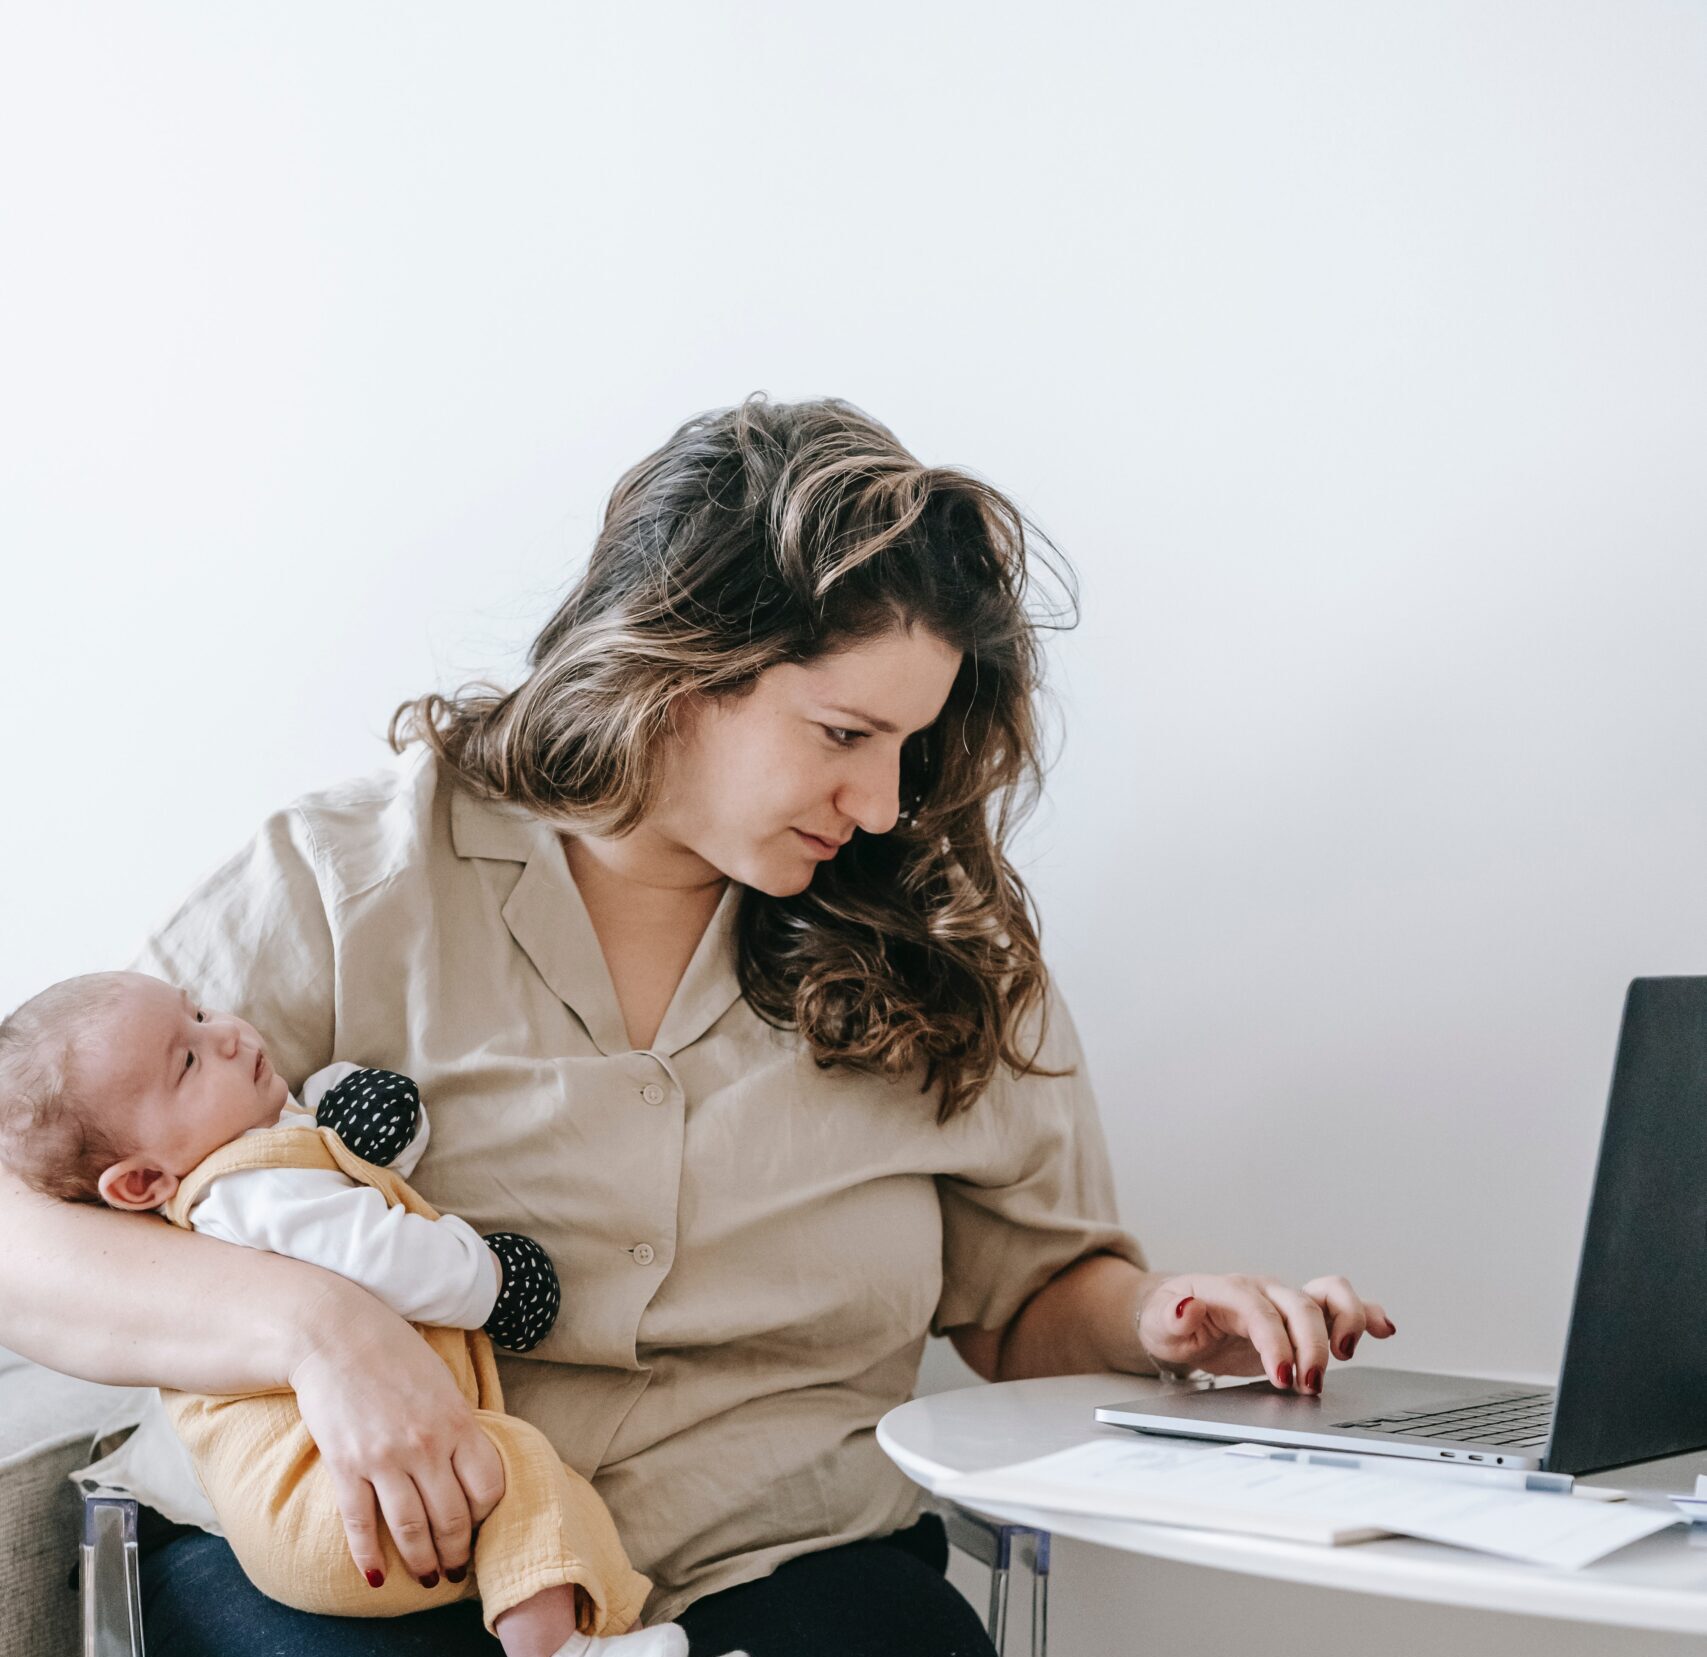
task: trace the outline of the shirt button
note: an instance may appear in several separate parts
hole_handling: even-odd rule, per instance
[[[655,1252],[651,1245],[644,1243],[635,1246],[631,1253],[636,1263],[642,1266],[650,1265],[655,1257]]]
[[[644,1101],[652,1106],[662,1103],[665,1097],[665,1092],[661,1085],[654,1082],[645,1085],[641,1090],[641,1095]]]

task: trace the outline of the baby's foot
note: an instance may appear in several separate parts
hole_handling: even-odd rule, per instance
[[[678,1624],[668,1623],[622,1635],[597,1638],[576,1633],[560,1647],[554,1657],[687,1657],[689,1647],[685,1632]],[[741,1653],[730,1657],[742,1657]]]

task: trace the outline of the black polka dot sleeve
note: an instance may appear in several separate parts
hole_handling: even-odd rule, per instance
[[[503,1267],[503,1286],[484,1328],[496,1346],[515,1352],[527,1352],[544,1339],[555,1323],[561,1303],[560,1281],[548,1254],[534,1239],[518,1233],[502,1232],[486,1235],[483,1239],[498,1255]]]
[[[416,1085],[410,1078],[381,1069],[365,1068],[353,1071],[322,1097],[315,1115],[319,1125],[332,1128],[352,1153],[375,1166],[388,1166],[412,1138],[416,1130],[420,1101]]]

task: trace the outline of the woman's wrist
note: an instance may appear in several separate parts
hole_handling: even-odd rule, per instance
[[[1130,1305],[1126,1308],[1111,1356],[1110,1367],[1131,1373],[1182,1378],[1192,1373],[1191,1367],[1161,1358],[1144,1344],[1142,1330],[1142,1320],[1145,1308],[1154,1292],[1174,1273],[1143,1270],[1136,1274]]]
[[[1138,1355],[1138,1364],[1129,1367],[1136,1373],[1181,1377],[1191,1373],[1189,1367],[1161,1359],[1144,1344],[1142,1336],[1142,1317],[1151,1295],[1172,1273],[1145,1270],[1141,1272],[1129,1324],[1131,1344]]]
[[[1162,1366],[1143,1344],[1140,1329],[1140,1321],[1144,1306],[1151,1292],[1163,1279],[1164,1274],[1138,1269],[1130,1286],[1130,1298],[1120,1309],[1121,1315],[1110,1344],[1109,1367],[1122,1372],[1147,1375],[1157,1373]]]
[[[1114,1254],[1102,1253],[1082,1258],[1039,1289],[1002,1336],[999,1376],[1004,1379],[1107,1371],[1140,1374],[1156,1373],[1158,1365],[1139,1340],[1138,1319],[1146,1294],[1163,1279]]]
[[[383,1338],[382,1322],[397,1315],[354,1281],[314,1268],[309,1268],[322,1282],[307,1284],[292,1313],[274,1320],[282,1342],[274,1362],[280,1364],[279,1383],[297,1388],[303,1371],[330,1357],[336,1364],[361,1363],[361,1351]]]

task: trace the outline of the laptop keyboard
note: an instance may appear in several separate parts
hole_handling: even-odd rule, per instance
[[[1550,1390],[1520,1395],[1506,1395],[1468,1401],[1449,1409],[1409,1411],[1382,1417],[1336,1423],[1337,1428],[1401,1434],[1406,1437],[1427,1438],[1528,1449],[1545,1447],[1550,1426],[1554,1395]]]

